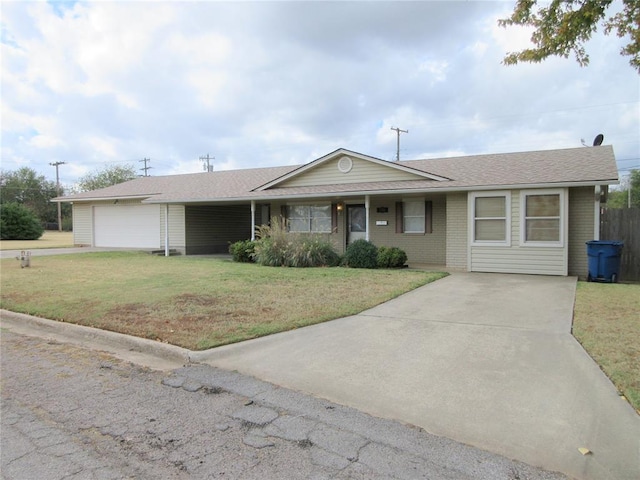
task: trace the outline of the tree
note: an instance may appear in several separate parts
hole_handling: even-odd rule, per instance
[[[93,172],[82,177],[78,180],[76,187],[78,192],[82,192],[94,190],[110,186],[128,181],[137,178],[135,166],[131,165],[126,165],[120,166],[116,165],[114,166],[108,166],[102,170]]]
[[[606,204],[607,208],[625,208],[629,206],[636,208],[640,208],[640,170],[631,170],[630,175],[628,179],[626,188],[609,192],[609,197]]]
[[[567,58],[572,51],[581,66],[587,66],[590,60],[584,46],[601,23],[607,36],[614,31],[618,37],[629,36],[629,41],[621,50],[619,54],[632,57],[629,62],[640,74],[640,2],[636,0],[621,0],[622,8],[618,13],[607,16],[607,11],[615,0],[551,0],[547,7],[537,7],[537,0],[518,0],[512,14],[509,18],[498,20],[498,24],[503,27],[516,25],[535,27],[531,39],[535,47],[516,52],[508,52],[503,61],[507,66],[523,62],[538,63],[551,56],[560,56]]]
[[[25,206],[14,202],[0,204],[0,238],[3,240],[36,240],[42,236],[44,229],[38,217],[32,210]]]
[[[49,201],[57,195],[57,190],[55,182],[49,181],[42,175],[38,175],[33,169],[27,167],[23,167],[15,171],[0,172],[0,204],[13,203],[18,203],[28,208],[35,213],[42,223],[49,222],[57,222],[57,206]]]

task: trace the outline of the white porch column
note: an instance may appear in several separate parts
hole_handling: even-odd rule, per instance
[[[596,185],[594,191],[594,231],[593,240],[600,240],[600,199],[602,188],[600,185]]]
[[[165,207],[165,257],[169,257],[170,255],[169,238],[169,204],[166,204]]]
[[[252,199],[251,204],[251,240],[254,241],[255,239],[255,224],[256,204]]]
[[[365,199],[365,240],[368,241],[370,240],[370,196],[366,194]]]

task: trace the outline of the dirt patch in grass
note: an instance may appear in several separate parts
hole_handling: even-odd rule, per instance
[[[591,283],[579,282],[576,294],[576,301],[574,313],[573,334],[631,404],[640,414],[640,285]]]
[[[22,269],[3,259],[0,300],[2,308],[162,341],[192,349],[204,349],[355,314],[446,275],[442,273],[411,270],[367,270],[338,268],[311,268],[303,269],[264,267],[212,258],[182,257],[156,257],[141,253],[125,252],[104,252],[38,258],[30,269]]]

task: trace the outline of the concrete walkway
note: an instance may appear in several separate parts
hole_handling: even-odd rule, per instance
[[[640,418],[618,394],[610,382],[570,333],[576,278],[457,273],[355,316],[199,353],[193,352],[191,359],[229,370],[234,370],[292,389],[308,393],[379,416],[413,424],[433,433],[580,479],[640,479]],[[591,453],[584,455],[577,449],[586,447]]]

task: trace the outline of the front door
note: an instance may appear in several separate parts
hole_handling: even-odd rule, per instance
[[[348,234],[347,241],[347,245],[359,239],[366,239],[366,210],[364,205],[347,205]]]

